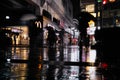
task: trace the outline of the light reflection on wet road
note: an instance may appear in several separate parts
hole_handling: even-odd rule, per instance
[[[93,66],[77,65],[73,63],[75,62],[79,63],[80,61],[80,56],[79,47],[77,46],[67,46],[69,47],[61,48],[40,48],[33,50],[35,49],[30,49],[27,47],[12,47],[11,52],[12,53],[11,58],[11,62],[9,62],[1,63],[0,68],[0,80],[103,80],[100,73],[96,72],[97,67]],[[83,54],[82,56],[83,62],[93,62],[95,61],[96,53],[94,50],[90,53],[88,53],[85,55]],[[64,62],[70,62],[73,64],[71,65],[68,63],[70,65],[65,65]],[[6,58],[8,58],[7,56]],[[8,53],[7,54],[8,56]]]
[[[22,48],[18,47],[13,47],[12,50],[12,55],[11,59],[15,59],[28,60],[29,54],[29,48],[22,47],[24,48],[20,47]]]

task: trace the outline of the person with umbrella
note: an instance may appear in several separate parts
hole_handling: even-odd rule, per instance
[[[77,18],[79,22],[79,26],[77,27],[80,32],[80,46],[85,46],[86,48],[89,47],[89,35],[87,33],[87,29],[89,26],[88,22],[91,20],[96,21],[96,18],[88,12],[82,11],[84,12],[80,12],[79,17]]]
[[[47,26],[46,28],[48,31],[48,36],[47,40],[49,47],[51,47],[55,46],[57,39],[57,37],[55,31],[51,26]]]

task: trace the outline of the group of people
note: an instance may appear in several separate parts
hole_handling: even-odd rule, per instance
[[[69,38],[69,36],[64,32],[66,31],[62,30],[60,32],[59,31],[57,36],[55,29],[54,31],[54,28],[53,28],[49,26],[47,27],[46,27],[48,31],[47,40],[47,42],[48,46],[52,47],[58,45],[62,45],[60,46],[67,45],[71,42],[71,38]]]

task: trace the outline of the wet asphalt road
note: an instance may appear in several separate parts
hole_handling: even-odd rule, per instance
[[[8,51],[2,51],[1,49],[1,54],[0,56],[3,56],[5,60],[4,62],[1,58],[0,69],[0,80],[104,80],[104,76],[99,72],[96,70],[98,69],[96,65],[93,65],[96,59],[96,52],[95,50],[91,50],[87,53],[84,53],[84,50],[82,56],[82,62],[80,59],[81,55],[80,54],[79,47],[77,46],[67,46],[67,47],[45,48],[41,48],[31,49],[28,47],[13,47]]]

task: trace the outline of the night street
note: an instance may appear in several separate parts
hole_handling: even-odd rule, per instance
[[[120,31],[120,0],[1,0],[0,3],[0,80],[120,80],[120,47],[119,49],[120,43],[120,37],[119,39]]]
[[[97,72],[97,68],[99,68],[95,65],[93,65],[95,61],[96,57],[96,52],[95,50],[91,50],[90,53],[85,54],[84,52],[82,55],[82,61],[80,61],[80,56],[79,47],[77,46],[65,46],[67,47],[47,48],[39,48],[35,50],[31,50],[27,47],[12,47],[10,53],[8,52],[3,53],[6,54],[5,57],[6,61],[4,62],[1,61],[0,70],[0,80],[81,80],[79,79],[86,80],[103,80],[104,76],[99,72]],[[8,56],[11,52],[11,56],[9,58]]]

